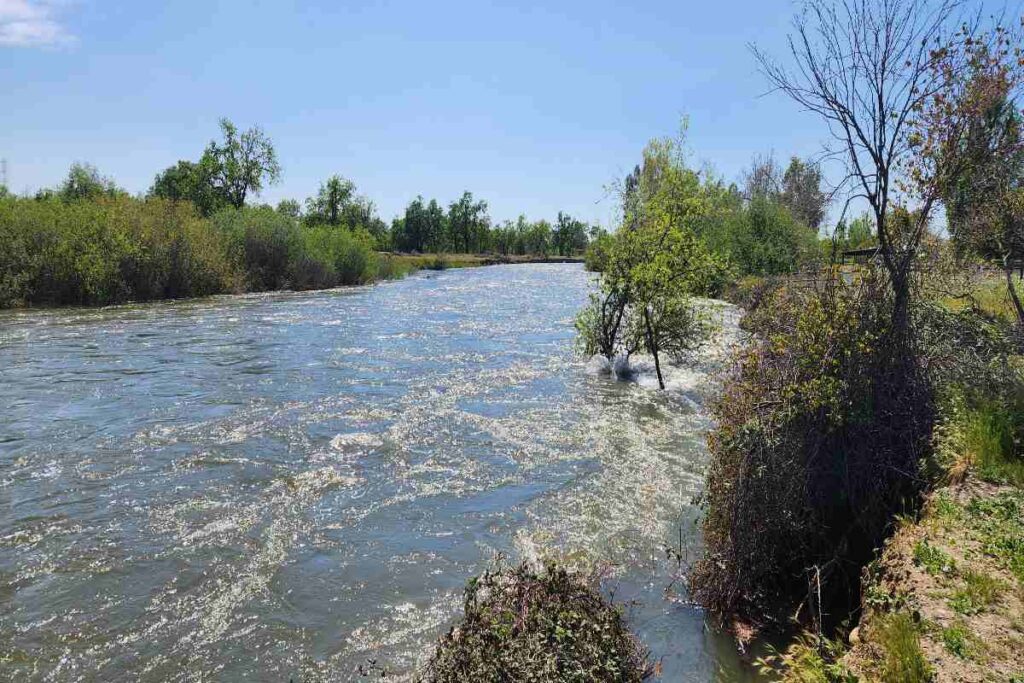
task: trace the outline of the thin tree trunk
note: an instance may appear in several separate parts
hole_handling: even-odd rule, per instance
[[[1008,292],[1013,303],[1017,316],[1018,326],[1024,328],[1024,307],[1016,291],[1016,288],[1012,278],[1012,268],[1007,264],[1004,268]]]
[[[655,367],[660,389],[665,390],[665,385],[660,365],[659,355],[648,309],[645,306],[644,314],[645,328],[648,341],[648,347],[654,357]]]

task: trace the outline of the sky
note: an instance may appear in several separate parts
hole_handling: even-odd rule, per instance
[[[202,1],[0,0],[0,157],[7,159],[10,190],[24,192],[58,184],[73,161],[90,162],[131,192],[145,192],[157,172],[181,159],[197,159],[225,116],[242,128],[259,125],[274,142],[283,171],[280,183],[265,190],[258,200],[305,199],[332,173],[349,177],[389,221],[417,194],[447,203],[467,189],[488,202],[493,220],[553,218],[559,211],[608,226],[615,212],[604,188],[635,165],[647,139],[677,133],[682,116],[689,117],[688,139],[694,164],[708,164],[728,179],[739,178],[755,154],[810,156],[820,151],[825,132],[820,122],[768,88],[747,45],[754,43],[781,57],[796,5],[789,0],[529,1]]]

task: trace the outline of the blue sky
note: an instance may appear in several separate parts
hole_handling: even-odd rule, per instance
[[[780,95],[769,95],[746,44],[753,41],[781,55],[794,6],[789,0],[507,2],[490,1],[242,2],[231,0],[131,2],[88,0],[0,0],[0,157],[8,158],[10,189],[20,192],[58,183],[73,160],[89,161],[132,192],[145,191],[156,172],[180,159],[196,159],[225,115],[241,127],[260,124],[274,141],[283,167],[282,183],[263,192],[262,201],[307,197],[331,173],[351,178],[389,220],[417,193],[447,202],[467,189],[489,202],[492,217],[501,220],[524,212],[532,218],[552,217],[560,210],[608,224],[613,211],[601,188],[634,165],[647,139],[675,132],[682,114],[690,116],[690,145],[696,161],[707,161],[728,178],[738,177],[755,153],[811,155],[820,149],[823,126]]]

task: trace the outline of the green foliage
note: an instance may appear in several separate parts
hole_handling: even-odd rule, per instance
[[[618,683],[637,682],[647,679],[651,674],[646,652],[627,629],[620,609],[608,603],[596,589],[580,578],[549,563],[543,572],[535,572],[525,565],[513,569],[488,572],[470,581],[465,591],[463,620],[440,640],[421,680],[427,683],[463,683],[467,681],[530,681],[545,683],[605,681]]]
[[[955,564],[953,560],[949,555],[933,545],[927,539],[923,539],[916,542],[913,552],[913,557],[915,564],[924,568],[929,574],[936,575],[950,573],[955,569]]]
[[[56,192],[56,196],[65,201],[94,200],[103,197],[111,198],[126,195],[125,191],[117,187],[113,180],[100,175],[95,166],[85,163],[74,163],[70,168],[68,175]],[[40,200],[47,197],[39,196]]]
[[[931,439],[932,399],[919,367],[888,340],[891,333],[885,286],[868,278],[854,286],[830,279],[818,290],[778,290],[758,310],[768,312],[751,321],[756,336],[740,355],[713,410],[717,426],[708,439],[712,458],[704,498],[707,510],[703,523],[705,553],[690,576],[694,596],[716,614],[785,619],[807,597],[808,578],[821,576],[824,611],[835,614],[858,605],[860,585],[854,572],[830,572],[834,564],[864,566],[885,536],[892,519],[919,490],[919,456]]]
[[[961,659],[971,659],[975,654],[976,650],[970,633],[964,624],[959,623],[942,630],[941,635],[942,641],[945,648],[948,652]]]
[[[583,252],[588,244],[587,225],[583,222],[572,217],[562,212],[558,212],[556,224],[551,237],[551,246],[556,255],[569,256]]]
[[[365,231],[301,225],[293,218],[269,207],[226,209],[207,220],[200,217],[190,203],[154,198],[142,200],[118,196],[84,200],[0,198],[0,240],[6,247],[0,251],[0,307],[23,305],[99,305],[129,301],[199,296],[230,291],[325,287],[369,282],[379,276],[379,262],[372,249],[374,240]]]
[[[999,565],[1010,571],[1020,584],[1024,584],[1024,494],[1019,490],[999,494],[992,498],[976,498],[966,507],[967,523],[978,535],[984,552],[995,559]]]
[[[595,239],[591,240],[585,252],[584,259],[585,269],[590,272],[601,273],[607,268],[614,243],[614,238],[605,231],[598,233]]]
[[[253,127],[241,133],[230,120],[224,118],[219,122],[223,138],[222,142],[210,141],[199,163],[202,178],[208,178],[213,189],[230,206],[241,208],[250,194],[259,194],[265,184],[272,184],[279,181],[281,170],[273,144],[259,127]]]
[[[755,198],[747,209],[731,217],[724,226],[724,247],[742,275],[775,275],[795,272],[800,266],[814,262],[819,257],[819,247],[816,233],[797,221],[789,210],[780,203],[764,198]]]
[[[210,216],[228,205],[225,197],[214,188],[210,174],[210,166],[182,160],[175,165],[166,169],[157,175],[149,192],[149,196],[177,201],[190,201],[202,216]]]
[[[785,683],[857,683],[858,678],[845,667],[841,661],[846,649],[841,641],[818,637],[805,633],[798,636],[782,653],[769,646],[769,654],[757,661],[760,673]]]
[[[228,258],[221,235],[211,232],[190,206],[162,200],[141,201],[121,196],[87,201],[32,200],[10,197],[0,201],[0,240],[6,246],[0,257],[0,307],[24,304],[104,304],[125,301],[205,295],[234,289],[239,275]]]
[[[934,672],[928,663],[920,646],[920,639],[917,626],[909,614],[902,612],[881,616],[875,638],[882,649],[883,656],[881,680],[891,683],[926,683],[934,679]]]
[[[1004,584],[997,579],[988,575],[972,571],[963,574],[964,587],[957,590],[952,596],[949,601],[950,606],[958,613],[966,615],[976,614],[983,611],[997,600],[1004,590]]]

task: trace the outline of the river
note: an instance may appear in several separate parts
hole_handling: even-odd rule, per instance
[[[516,265],[427,273],[371,287],[302,293],[271,293],[91,309],[3,312],[0,319],[0,679],[44,681],[353,680],[358,666],[374,659],[402,680],[458,615],[462,585],[501,555],[513,561],[557,555],[578,566],[604,567],[606,585],[628,608],[630,624],[662,663],[665,681],[747,680],[729,639],[704,627],[703,613],[687,604],[665,548],[692,534],[695,511],[688,503],[699,490],[706,464],[703,385],[717,364],[713,357],[673,373],[669,392],[654,391],[649,376],[636,383],[614,382],[573,356],[573,319],[594,283],[579,265]]]

